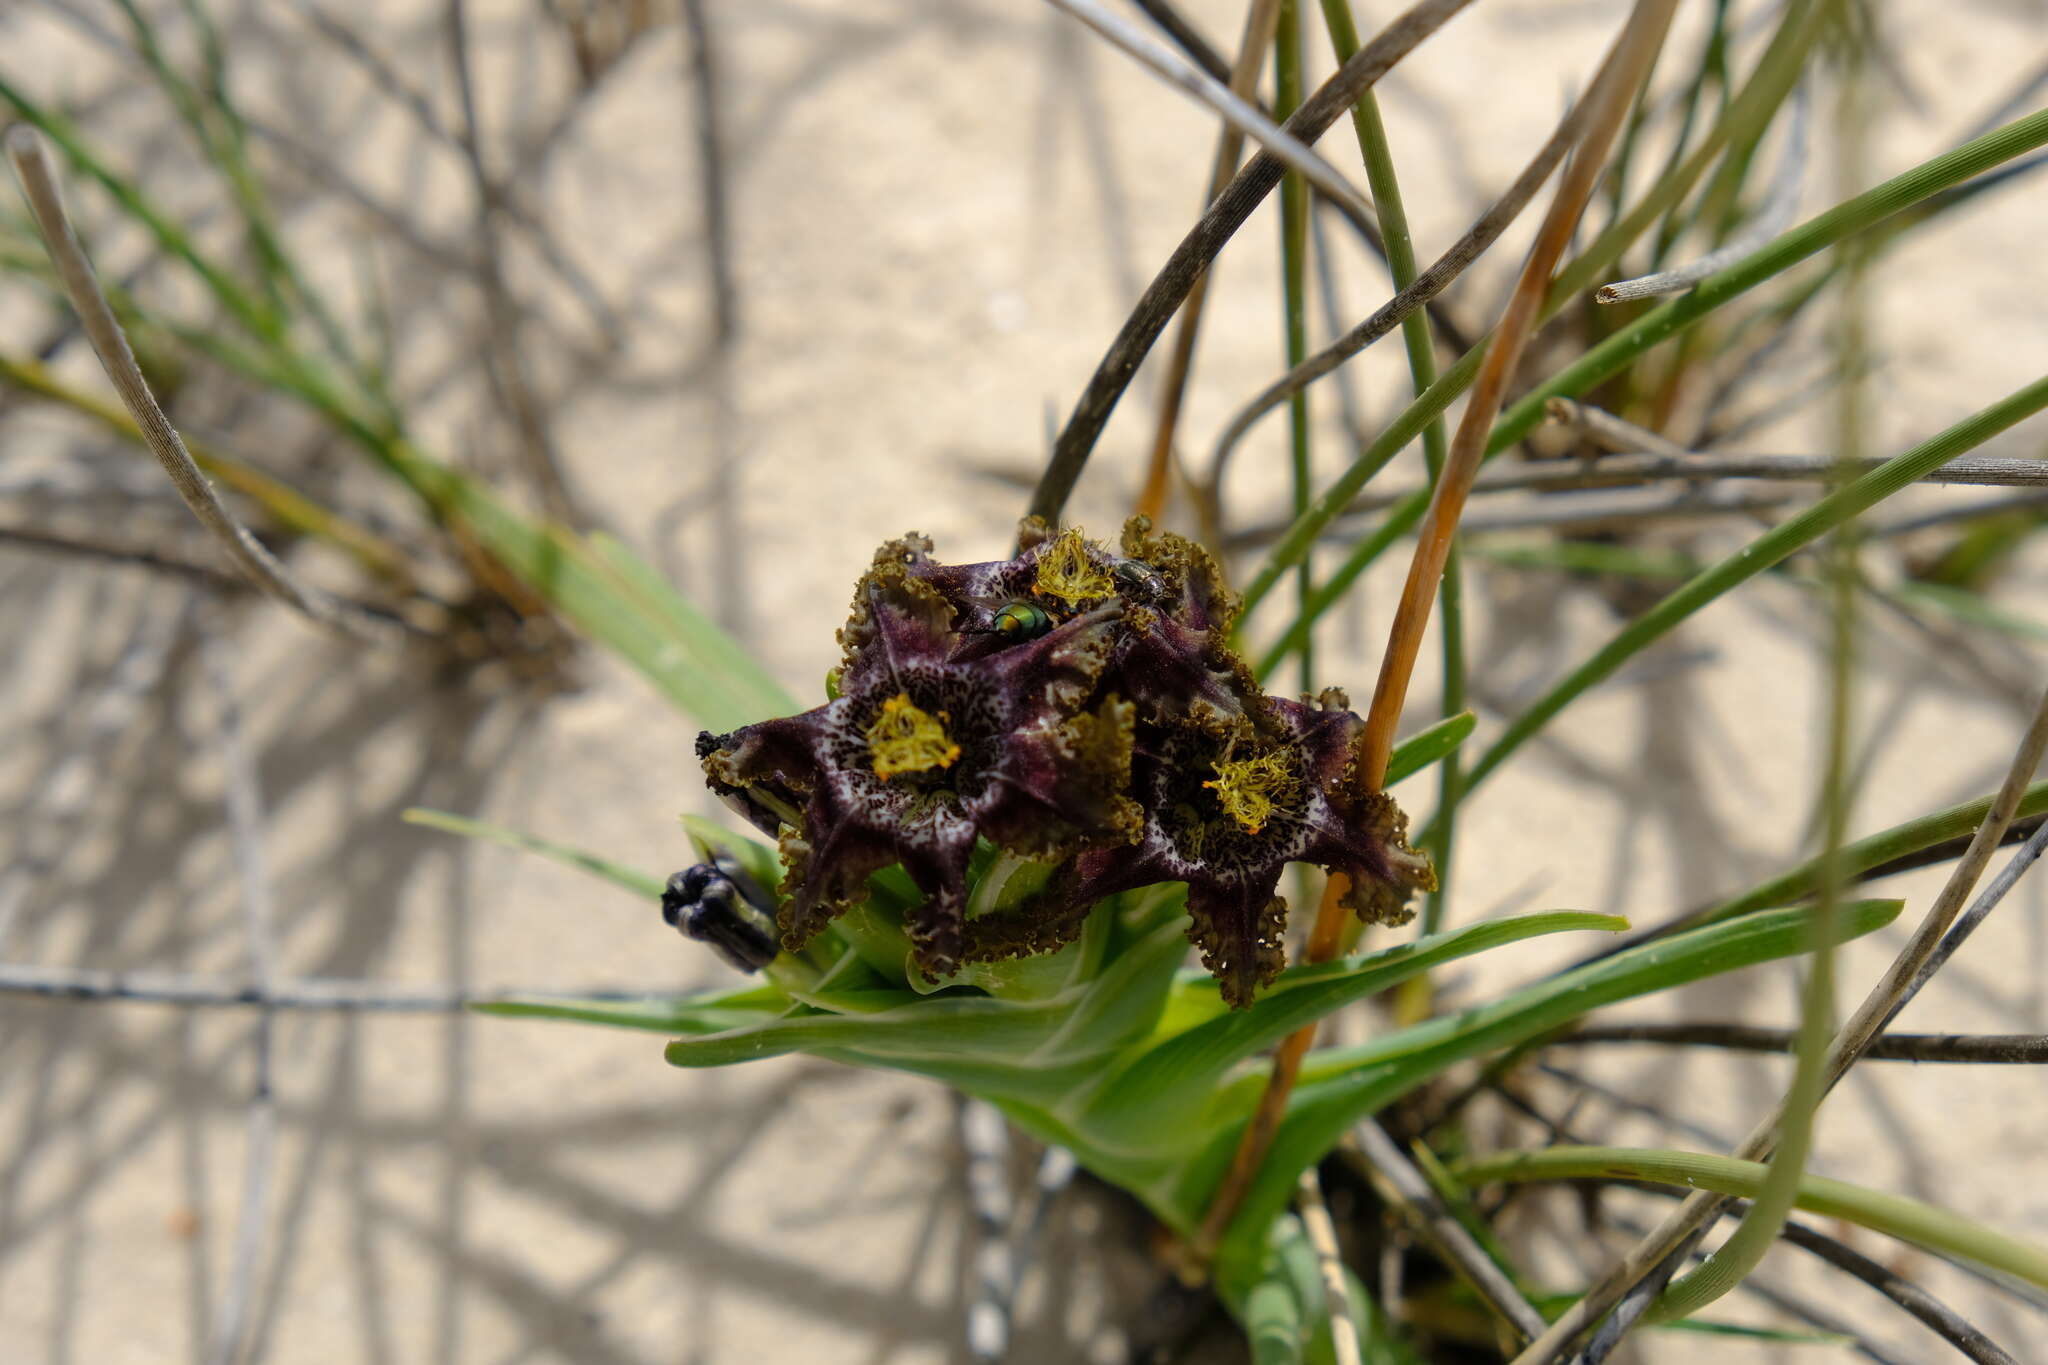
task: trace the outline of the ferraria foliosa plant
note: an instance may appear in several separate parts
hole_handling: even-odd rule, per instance
[[[1136,1195],[1176,1232],[1193,1235],[1263,1090],[1266,1052],[1301,1026],[1461,957],[1540,935],[1621,929],[1615,918],[1562,911],[1494,920],[1317,965],[1284,967],[1282,871],[1297,862],[1345,874],[1347,912],[1371,924],[1402,924],[1434,876],[1394,798],[1359,781],[1359,720],[1335,688],[1308,700],[1273,696],[1259,688],[1229,642],[1235,602],[1202,549],[1133,520],[1116,550],[1030,522],[1013,559],[949,566],[916,534],[885,543],[859,585],[823,706],[698,738],[705,780],[755,832],[688,818],[696,861],[659,888],[664,919],[757,980],[710,996],[637,1002],[500,1002],[492,1012],[576,1019],[668,1034],[667,1060],[680,1067],[721,1066],[794,1052],[927,1076],[989,1101],[1035,1137],[1070,1148],[1088,1170]],[[1330,1150],[1349,1126],[1465,1060],[1535,1038],[1594,1007],[1803,949],[1808,917],[1792,910],[1753,914],[1602,959],[1481,1007],[1308,1057],[1268,1158],[1218,1253],[1219,1284],[1236,1303],[1278,1263],[1278,1224],[1300,1171]],[[1394,752],[1389,786],[1443,759],[1473,728],[1468,714],[1427,729]],[[1890,919],[1893,904],[1852,906],[1838,932],[1858,935]],[[613,872],[644,895],[653,882]]]

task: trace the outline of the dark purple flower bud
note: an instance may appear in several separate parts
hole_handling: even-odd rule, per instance
[[[751,973],[769,964],[778,952],[773,898],[733,860],[722,857],[672,875],[660,900],[664,920],[689,938],[708,944],[724,960],[739,971]]]

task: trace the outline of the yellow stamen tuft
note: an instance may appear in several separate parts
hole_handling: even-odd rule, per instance
[[[951,740],[944,726],[948,714],[942,711],[935,717],[916,706],[905,692],[885,700],[881,714],[864,732],[877,776],[886,779],[902,773],[916,773],[949,766],[959,758],[963,749]]]
[[[1259,834],[1279,804],[1294,802],[1299,797],[1300,783],[1284,751],[1275,751],[1255,758],[1219,761],[1213,766],[1218,778],[1202,785],[1216,791],[1218,801],[1226,812],[1246,833]]]
[[[1087,542],[1078,530],[1070,529],[1061,533],[1055,541],[1042,552],[1037,564],[1035,592],[1059,599],[1071,607],[1086,601],[1107,598],[1114,595],[1115,587],[1111,574],[1092,560],[1087,553]]]

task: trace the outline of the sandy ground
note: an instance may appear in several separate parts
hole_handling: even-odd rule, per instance
[[[716,3],[741,337],[727,364],[707,359],[709,301],[685,40],[665,25],[608,72],[527,194],[625,321],[622,349],[593,375],[534,345],[571,481],[592,511],[722,614],[799,696],[816,697],[848,586],[879,539],[916,526],[958,560],[1000,553],[1023,495],[986,468],[1026,475],[1136,293],[1191,216],[1210,153],[1207,119],[1029,0],[851,3]],[[483,1018],[282,1016],[270,1045],[276,1126],[258,1262],[241,1322],[253,1357],[275,1362],[918,1362],[960,1360],[969,1249],[952,1100],[930,1085],[794,1059],[705,1075],[667,1070],[655,1039]],[[581,691],[547,700],[439,683],[425,660],[331,645],[271,609],[215,606],[141,573],[0,550],[0,957],[9,962],[242,974],[249,961],[223,793],[238,750],[257,762],[282,972],[425,986],[702,986],[726,979],[626,897],[549,866],[398,823],[413,804],[475,814],[665,872],[687,859],[674,814],[702,808],[686,721],[618,666],[591,656]],[[0,1008],[0,1361],[211,1360],[224,1323],[243,1188],[256,1034],[244,1012],[13,1001]],[[1566,717],[1468,808],[1452,919],[1566,905],[1656,919],[1787,864],[1803,847],[1820,751],[1819,609],[1799,588],[1770,583],[1710,612]],[[2038,374],[2048,343],[2038,186],[1993,198],[1888,259],[1875,282],[1871,446],[1895,451]],[[1535,146],[1622,6],[1494,1],[1459,19],[1388,85],[1387,110],[1425,254],[1449,240]],[[1897,1066],[1860,1072],[1827,1111],[1815,1166],[2048,1239],[2047,1097],[2033,1073]],[[1873,614],[1861,705],[1871,743],[1854,826],[1867,831],[1994,786],[2039,678],[2039,653],[1994,637],[1931,636]],[[445,146],[412,156],[403,122],[303,19],[249,9],[229,25],[250,103],[307,134],[436,236],[460,242],[470,210],[459,162]],[[1902,11],[1903,61],[1873,136],[1873,179],[1952,143],[2038,60],[2042,7],[2011,0]],[[1020,1300],[1017,1362],[1120,1359],[1114,1328],[1152,1286],[1123,1209],[1081,1194],[1063,1203]],[[1600,598],[1549,575],[1480,567],[1472,583],[1477,690],[1490,729],[1613,627]],[[1186,425],[1195,449],[1279,367],[1274,223],[1262,215],[1225,256]],[[2038,884],[2017,894],[1905,1023],[1929,1031],[2042,1031],[2048,942]],[[408,372],[456,376],[420,403],[424,440],[486,463],[504,460],[465,351],[477,295],[398,265]],[[1628,1053],[1571,1063],[1732,1139],[1783,1085],[1777,1063]],[[570,80],[560,43],[535,44],[527,10],[491,5],[474,17],[484,127],[502,146],[529,140]],[[27,5],[0,13],[0,73],[56,97],[122,70],[88,34]],[[138,458],[46,413],[8,414],[0,468],[115,470]],[[1940,1289],[2028,1359],[2043,1359],[2048,1323],[1943,1267],[1864,1237],[1859,1245]],[[1144,383],[1104,441],[1074,510],[1106,531],[1128,506],[1148,432]],[[436,17],[394,0],[356,22],[452,120]],[[1377,575],[1325,639],[1325,678],[1366,692],[1393,582]],[[1780,970],[1702,985],[1662,1008],[1689,1018],[1789,1019],[1793,980]],[[1771,1271],[1922,1360],[1933,1340],[1859,1288],[1817,1279],[1781,1252]],[[1598,1264],[1594,1235],[1554,1212],[1522,1227],[1538,1263],[1566,1285]],[[1238,460],[1241,521],[1284,502],[1282,428],[1267,424]],[[565,333],[589,323],[560,275],[515,247],[514,287]],[[1639,1358],[1741,1362],[1845,1356],[1662,1335]],[[342,280],[364,218],[336,210],[294,224]],[[1457,979],[1468,999],[1529,976],[1568,950],[1531,945]],[[1387,347],[1356,367],[1367,414],[1386,414],[1405,377]],[[131,100],[104,115],[143,159],[162,152],[162,116]],[[1593,1103],[1580,1117],[1616,1142],[1672,1143],[1669,1132]],[[1384,296],[1372,266],[1347,252],[1340,285],[1349,321]],[[1744,449],[1817,450],[1818,426],[1797,419],[1755,432]],[[1847,954],[1844,979],[1859,993],[1903,936],[1897,929]],[[1495,306],[1499,268],[1450,296],[1468,320]],[[172,179],[166,197],[203,222],[215,185]],[[38,302],[0,281],[0,318],[24,327]],[[1232,4],[1189,6],[1218,38],[1235,33]],[[1898,878],[1912,915],[1939,877]],[[2039,601],[2025,577],[2005,585],[2016,610]],[[1780,1321],[1738,1297],[1723,1317]],[[283,425],[279,449],[326,459]],[[1705,553],[1734,530],[1683,531]],[[2038,452],[2024,429],[1996,450]]]

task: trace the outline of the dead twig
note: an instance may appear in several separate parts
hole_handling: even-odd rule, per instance
[[[1323,1195],[1316,1166],[1311,1165],[1302,1172],[1298,1183],[1296,1205],[1307,1238],[1315,1255],[1331,1334],[1333,1355],[1336,1365],[1362,1365],[1358,1325],[1334,1224]]]
[[[1786,146],[1765,200],[1749,227],[1718,249],[1685,266],[1602,286],[1593,296],[1601,304],[1611,304],[1684,292],[1771,242],[1794,223],[1806,161],[1807,102],[1803,85],[1793,93]]]
[[[2048,1064],[2048,1034],[1888,1034],[1879,1035],[1864,1052],[1864,1060],[1930,1063],[2025,1065]],[[1619,1043],[1637,1043],[1685,1047],[1696,1046],[1748,1052],[1791,1053],[1797,1040],[1795,1030],[1715,1022],[1590,1026],[1548,1041],[1547,1046],[1573,1046]]]
[[[1355,1126],[1352,1136],[1373,1173],[1375,1185],[1386,1200],[1457,1274],[1518,1332],[1518,1340],[1529,1340],[1542,1331],[1545,1320],[1460,1222],[1448,1210],[1422,1173],[1373,1117]]]

